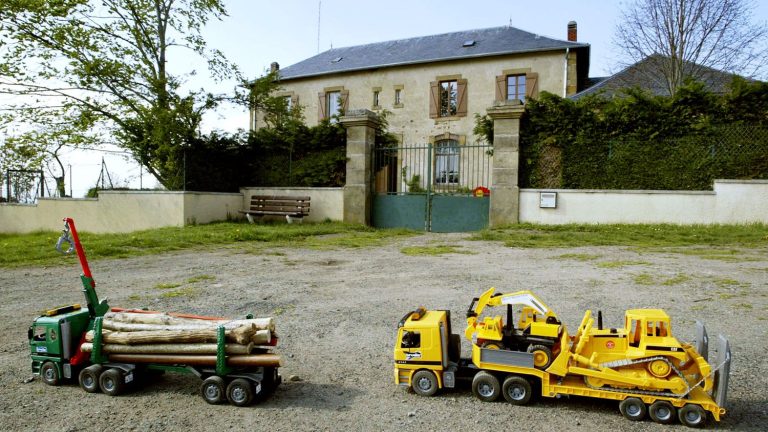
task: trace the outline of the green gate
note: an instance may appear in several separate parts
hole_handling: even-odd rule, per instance
[[[488,226],[490,199],[489,195],[492,149],[490,145],[463,145],[454,139],[447,139],[420,146],[375,148],[373,158],[373,225],[377,227],[399,227],[436,232],[459,232],[480,230]]]

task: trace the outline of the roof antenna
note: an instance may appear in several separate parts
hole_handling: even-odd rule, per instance
[[[317,36],[317,53],[321,52],[320,51],[320,35],[321,15],[321,7],[322,1],[320,0],[318,2],[318,15]]]
[[[510,17],[509,20],[508,27],[510,27],[511,29],[512,25],[512,17]]]

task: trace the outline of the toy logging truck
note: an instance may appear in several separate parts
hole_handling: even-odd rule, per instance
[[[587,311],[575,334],[571,336],[553,312],[531,292],[523,291],[510,294],[495,294],[493,287],[473,300],[467,312],[466,338],[472,342],[471,358],[460,357],[460,337],[451,331],[450,311],[418,309],[406,314],[399,323],[394,351],[394,377],[397,384],[411,388],[417,395],[432,396],[441,388],[454,388],[458,379],[471,380],[473,394],[482,401],[494,401],[501,396],[514,405],[526,405],[537,395],[551,398],[569,395],[618,400],[621,414],[629,420],[641,420],[648,415],[656,422],[667,425],[677,419],[686,426],[701,427],[706,423],[708,414],[717,421],[724,415],[731,357],[728,340],[721,336],[714,366],[708,363],[708,340],[705,327],[697,321],[696,346],[679,342],[673,335],[669,316],[660,309],[627,309],[623,328],[603,328],[600,311],[595,328],[591,311]],[[506,321],[500,316],[479,317],[485,307],[507,306]],[[522,307],[517,324],[513,320],[513,306]]]
[[[168,314],[138,310],[110,309],[106,301],[99,301],[91,273],[73,221],[68,218],[56,249],[62,251],[62,244],[70,244],[69,252],[75,248],[83,270],[82,281],[87,308],[74,304],[47,310],[31,324],[28,334],[33,373],[50,385],[57,385],[66,379],[77,379],[81,388],[90,393],[101,392],[113,396],[121,394],[130,386],[153,374],[169,371],[194,375],[202,380],[201,395],[206,402],[213,404],[228,401],[235,406],[246,406],[267,396],[282,382],[277,368],[283,364],[280,356],[271,352],[276,342],[272,318],[235,320],[180,314]]]

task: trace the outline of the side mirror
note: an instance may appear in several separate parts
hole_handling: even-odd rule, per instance
[[[29,327],[28,330],[28,340],[30,340],[31,341],[33,337],[33,331],[32,327]]]

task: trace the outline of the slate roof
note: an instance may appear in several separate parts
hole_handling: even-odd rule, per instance
[[[603,78],[590,78],[590,81],[596,81],[594,85],[569,97],[575,100],[587,95],[598,94],[608,98],[623,96],[622,90],[630,88],[640,88],[658,96],[670,96],[667,88],[663,74],[661,73],[664,57],[660,55],[651,55],[611,76]],[[709,90],[715,93],[723,94],[728,92],[728,87],[734,76],[730,73],[692,63],[685,63],[685,72],[694,76],[698,80],[703,82]]]
[[[450,60],[493,56],[520,53],[560,50],[567,48],[588,48],[589,44],[554,39],[534,34],[512,27],[504,27],[472,30],[375,43],[349,47],[331,49],[280,70],[281,80],[286,80],[330,74]],[[467,42],[475,42],[470,46],[462,46]]]

